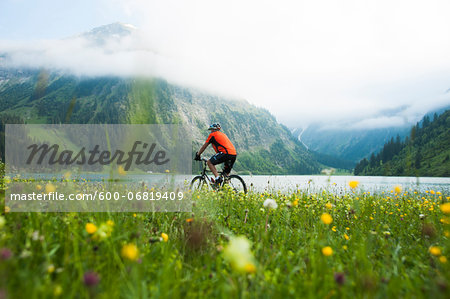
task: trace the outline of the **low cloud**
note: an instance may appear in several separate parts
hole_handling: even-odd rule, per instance
[[[349,129],[353,129],[368,128],[372,129],[385,128],[387,125],[391,127],[400,127],[405,125],[406,124],[404,118],[397,116],[392,117],[380,116],[381,117],[374,118],[370,118],[359,121],[353,124],[349,127]]]
[[[0,51],[6,54],[2,65],[8,67],[29,67],[55,69],[69,72],[78,75],[102,76],[103,75],[134,76],[138,75],[153,76],[158,75],[155,65],[159,62],[164,61],[164,57],[156,53],[150,48],[145,45],[140,43],[140,33],[134,32],[128,35],[120,37],[114,36],[106,36],[100,42],[86,35],[81,35],[60,40],[46,40],[35,42],[13,42],[3,41]]]

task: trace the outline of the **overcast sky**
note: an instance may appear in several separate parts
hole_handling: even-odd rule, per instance
[[[144,74],[162,76],[172,82],[201,88],[211,92],[245,99],[272,112],[279,121],[291,127],[302,126],[315,122],[357,127],[380,127],[415,122],[427,111],[450,104],[450,33],[450,0],[376,0],[370,1],[356,0],[263,1],[243,0],[154,1],[142,0],[81,0],[75,1],[53,0],[0,0],[0,51],[22,50],[19,62],[69,68],[75,72],[99,75],[107,73],[122,74]],[[122,48],[119,54],[85,48],[81,42],[59,40],[116,21],[132,24],[139,28],[139,39],[108,46]]]

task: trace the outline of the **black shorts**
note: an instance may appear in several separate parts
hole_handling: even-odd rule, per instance
[[[232,155],[224,153],[219,152],[211,157],[210,160],[213,165],[218,165],[216,164],[224,163],[224,167],[223,171],[227,174],[229,174],[236,160],[236,155]]]

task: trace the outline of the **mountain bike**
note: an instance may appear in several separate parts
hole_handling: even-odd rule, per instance
[[[213,190],[221,189],[227,186],[235,192],[239,193],[240,192],[247,193],[247,188],[244,180],[240,176],[232,174],[233,175],[226,175],[223,171],[219,173],[222,178],[222,182],[219,184],[214,183],[214,178],[208,176],[207,173],[211,172],[207,166],[207,159],[201,157],[201,162],[203,163],[203,167],[202,171],[200,175],[194,177],[191,182],[190,187],[191,190],[195,190],[199,189],[206,188]]]

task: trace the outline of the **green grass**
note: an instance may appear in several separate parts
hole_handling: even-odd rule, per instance
[[[288,194],[251,193],[246,196],[234,194],[228,191],[215,192],[203,191],[193,193],[194,207],[191,213],[2,213],[5,223],[0,230],[0,247],[13,253],[8,259],[0,258],[0,291],[12,298],[47,298],[52,297],[75,298],[135,298],[158,297],[183,298],[187,297],[316,298],[360,297],[369,298],[448,298],[450,294],[450,261],[446,262],[442,256],[450,259],[450,219],[439,208],[441,202],[448,200],[448,194],[419,194],[409,191],[396,195],[389,190],[379,194],[365,193],[357,190],[347,193],[325,190],[319,193],[310,193],[301,190]],[[235,271],[223,254],[233,236],[245,236],[250,242],[255,270],[252,274]],[[84,281],[85,273],[92,271],[100,280],[92,286],[87,286]],[[138,255],[127,251],[128,257],[121,252],[125,244],[136,244]],[[278,207],[272,211],[262,206],[268,197],[276,200]],[[432,255],[429,251],[430,245],[441,248],[441,257]],[[99,230],[91,235],[86,230],[86,223],[93,223]],[[333,220],[329,225],[323,223],[320,216],[325,213],[330,214]],[[324,256],[321,249],[329,245],[333,252],[331,256]],[[168,242],[161,240],[161,233],[168,234]],[[106,233],[101,237],[99,231],[106,228]],[[266,219],[269,225],[266,233]]]

